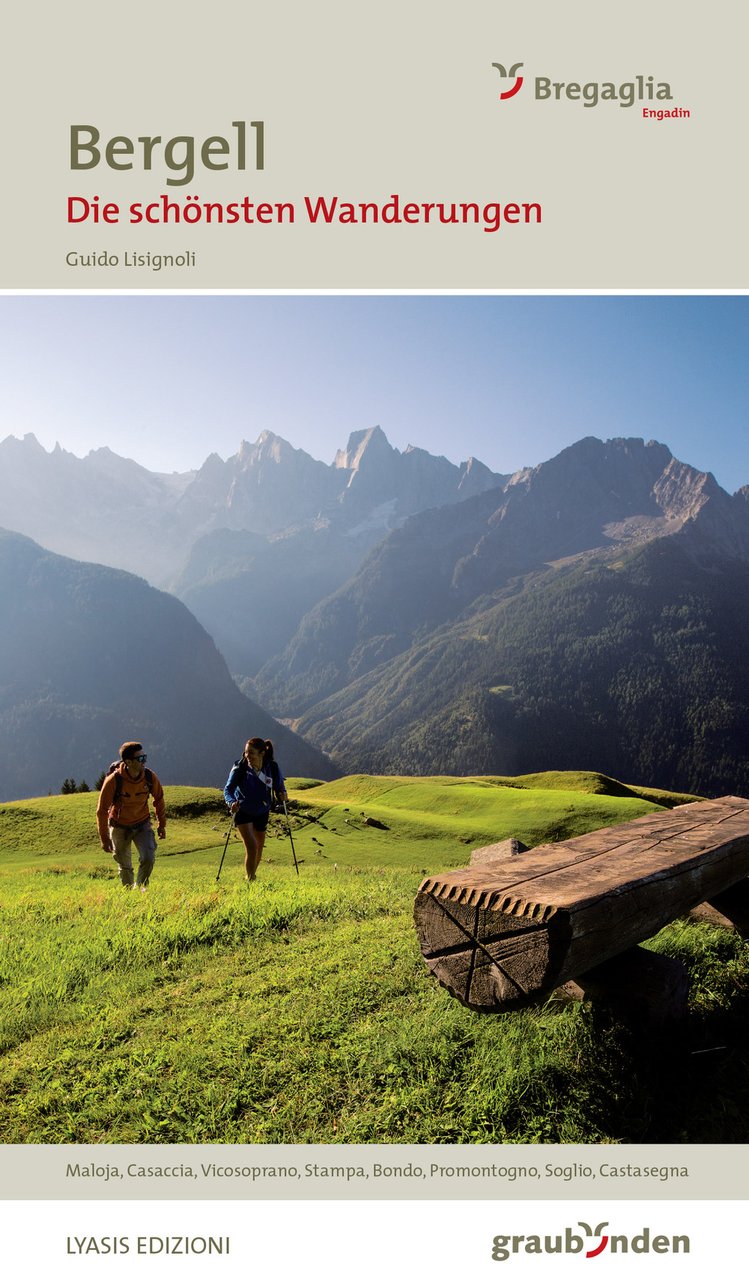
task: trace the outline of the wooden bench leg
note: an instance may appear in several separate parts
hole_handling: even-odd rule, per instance
[[[745,938],[749,938],[749,880],[744,879],[721,893],[715,895],[689,912],[690,919],[735,931]]]
[[[684,1019],[687,1011],[688,977],[684,964],[679,960],[648,951],[639,946],[635,946],[595,967],[559,988],[559,994],[568,999],[591,999],[606,1003],[622,1017],[639,1023],[658,1024]]]

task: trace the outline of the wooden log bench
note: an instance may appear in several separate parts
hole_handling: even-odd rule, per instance
[[[671,921],[697,908],[704,918],[730,920],[734,901],[738,917],[745,919],[749,868],[749,799],[729,796],[714,800],[692,803],[526,852],[517,840],[475,851],[471,867],[425,878],[417,893],[414,916],[422,953],[431,972],[458,1000],[476,1010],[498,1012],[529,1005],[559,988],[593,992],[650,981],[662,958],[666,986],[680,987],[672,962],[636,947]],[[705,901],[716,906],[704,911]]]

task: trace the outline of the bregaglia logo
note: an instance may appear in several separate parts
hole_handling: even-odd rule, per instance
[[[614,102],[624,108],[632,107],[637,103],[673,100],[670,82],[657,81],[653,75],[636,74],[632,79],[620,82],[595,80],[581,81],[558,81],[549,76],[536,76],[533,81],[533,98],[539,102],[575,102],[588,109],[598,107],[601,103]],[[518,61],[507,70],[501,62],[492,62],[492,67],[496,69],[504,81],[514,81],[509,87],[502,87],[498,100],[503,101],[516,97],[524,83],[524,77],[517,73],[525,64]]]
[[[495,62],[491,65],[496,68],[501,76],[505,79],[514,77],[514,82],[512,86],[500,92],[499,96],[500,100],[505,100],[514,97],[519,91],[523,84],[523,77],[516,74],[524,64],[519,62],[510,67],[509,73],[500,62]]]
[[[668,1235],[657,1233],[650,1226],[644,1226],[641,1231],[633,1235],[606,1233],[608,1222],[604,1221],[593,1227],[580,1219],[574,1228],[568,1226],[558,1234],[507,1234],[494,1236],[492,1246],[492,1260],[501,1262],[509,1260],[513,1255],[579,1255],[581,1259],[589,1260],[600,1256],[606,1252],[621,1254],[630,1253],[635,1255],[656,1254],[688,1254],[690,1250],[690,1237],[686,1235]]]

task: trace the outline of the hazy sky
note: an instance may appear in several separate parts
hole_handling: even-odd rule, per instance
[[[679,458],[713,474],[731,491],[749,482],[749,297],[692,297],[214,296],[0,296],[0,437],[33,432],[47,449],[59,444],[80,456],[103,444],[160,472],[197,468],[213,450],[225,458],[267,428],[328,463],[352,431],[379,424],[398,449],[413,443],[457,462],[474,455],[501,473],[536,464],[585,435],[657,438]]]

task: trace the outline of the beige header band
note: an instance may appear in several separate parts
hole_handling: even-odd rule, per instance
[[[716,0],[696,23],[681,0],[635,0],[623,7],[597,0],[536,0],[522,6],[487,0],[460,7],[443,0],[382,1],[375,9],[329,0],[310,6],[212,4],[209,31],[185,11],[133,0],[121,25],[88,0],[61,6],[14,8],[6,45],[26,52],[10,59],[3,84],[5,189],[0,246],[0,287],[58,289],[737,289],[749,284],[738,129],[746,117],[744,61],[749,14],[733,0]]]

